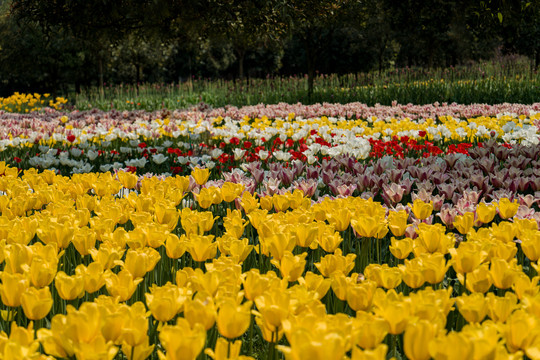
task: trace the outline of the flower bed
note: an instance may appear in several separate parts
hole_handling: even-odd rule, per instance
[[[537,267],[540,256],[540,154],[537,106],[504,105],[490,108],[430,105],[368,108],[346,115],[354,106],[303,107],[298,106],[214,110],[210,112],[106,113],[97,111],[67,114],[50,111],[37,115],[2,115],[2,157],[11,164],[0,162],[1,327],[0,352],[5,357],[65,358],[194,359],[202,355],[218,359],[248,358],[385,359],[387,355],[415,359],[538,357],[540,313]]]

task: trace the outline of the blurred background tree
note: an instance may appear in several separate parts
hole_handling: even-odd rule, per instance
[[[537,71],[540,61],[540,2],[521,0],[490,0],[474,2],[463,0],[436,0],[428,2],[417,0],[267,0],[170,0],[6,0],[0,2],[0,95],[8,95],[16,91],[35,91],[57,93],[77,92],[83,87],[111,84],[165,83],[189,81],[194,78],[216,78],[235,79],[272,76],[306,75],[309,92],[313,91],[313,78],[318,74],[342,74],[389,70],[398,67],[448,67],[511,54],[526,56],[530,59],[531,71]]]

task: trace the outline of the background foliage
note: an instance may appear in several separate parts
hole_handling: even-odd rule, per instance
[[[509,54],[518,54],[527,57],[531,74],[539,67],[540,55],[540,3],[524,1],[505,2],[501,0],[473,2],[462,0],[439,0],[428,2],[417,0],[342,0],[338,1],[284,0],[255,1],[231,0],[199,0],[195,1],[135,0],[68,1],[62,0],[10,0],[0,4],[0,95],[5,96],[17,91],[23,92],[34,91],[66,94],[93,86],[101,87],[108,84],[181,83],[194,79],[217,78],[232,80],[246,78],[259,78],[307,74],[308,97],[313,96],[314,80],[318,74],[351,74],[408,67],[439,68],[464,65]]]

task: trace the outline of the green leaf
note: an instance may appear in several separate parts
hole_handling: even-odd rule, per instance
[[[498,12],[498,18],[500,23],[502,23],[503,19],[503,16],[501,12]]]

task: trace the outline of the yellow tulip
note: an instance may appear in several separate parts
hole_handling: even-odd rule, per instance
[[[304,248],[310,247],[312,243],[316,240],[318,234],[319,228],[318,223],[300,223],[292,228],[292,234],[295,239],[297,245]],[[327,252],[332,252],[335,248],[333,250]]]
[[[429,360],[431,357],[429,351],[430,344],[435,338],[437,331],[436,325],[426,320],[420,320],[413,322],[409,322],[406,328],[403,341],[404,347],[404,351],[407,357],[412,360]]]
[[[98,250],[94,248],[89,250],[91,256],[94,262],[100,262],[104,269],[110,269],[116,266],[116,261],[121,259],[123,255],[125,250],[114,245],[106,242],[101,244]]]
[[[160,342],[166,352],[165,354],[159,349],[158,354],[160,359],[175,360],[194,360],[200,354],[204,347],[206,339],[206,332],[201,324],[196,324],[192,329],[187,320],[178,317],[176,325],[165,325],[162,329],[159,335]]]
[[[268,248],[271,256],[280,262],[286,251],[292,252],[296,244],[294,237],[292,237],[290,233],[274,233],[263,240]]]
[[[424,277],[423,270],[423,266],[419,257],[411,260],[405,260],[405,265],[399,265],[399,268],[402,273],[402,278],[405,283],[412,289],[416,289],[422,286],[426,281]]]
[[[146,343],[148,339],[148,321],[146,308],[142,302],[137,302],[130,306],[121,305],[120,313],[122,314],[121,318],[123,322],[120,335],[116,341],[120,343],[126,343],[133,348]],[[118,322],[118,317],[114,319]],[[114,326],[113,321],[110,325]]]
[[[364,273],[366,279],[375,281],[378,287],[383,287],[386,289],[393,289],[401,283],[402,279],[402,274],[400,270],[396,267],[389,267],[388,264],[379,265],[377,264],[370,264],[365,268]]]
[[[538,286],[538,284],[540,277],[536,276],[531,279],[524,273],[520,273],[514,278],[514,282],[512,286],[515,293],[520,300],[522,300],[527,296],[535,296],[539,293],[540,289]]]
[[[89,250],[95,247],[96,239],[96,232],[88,227],[84,226],[76,230],[73,237],[72,242],[78,252],[81,256],[85,256],[89,254]]]
[[[2,252],[5,259],[4,272],[11,273],[24,273],[27,266],[31,263],[33,255],[33,251],[31,247],[25,245],[14,243],[5,246]]]
[[[496,206],[492,205],[487,205],[486,203],[482,202],[476,207],[476,213],[480,222],[484,224],[490,223],[494,218],[497,213],[497,210]]]
[[[57,222],[52,220],[47,220],[40,224],[37,230],[37,234],[41,241],[46,244],[55,243],[59,248],[64,249],[68,246],[74,236],[75,228],[62,223]]]
[[[346,277],[343,273],[336,273],[331,275],[331,286],[334,293],[337,298],[343,301],[346,300],[347,294],[348,289],[350,284],[356,283],[358,278],[358,274],[354,273],[350,277]]]
[[[407,222],[409,215],[404,209],[399,211],[390,211],[387,218],[388,226],[390,230],[394,236],[404,236],[405,232],[408,225]]]
[[[409,205],[413,213],[417,219],[422,220],[428,218],[431,214],[433,210],[433,202],[427,203],[424,202],[420,199],[415,199],[412,205],[410,203]]]
[[[132,189],[136,187],[138,180],[138,176],[130,172],[120,171],[116,173],[118,179],[124,188],[128,189]]]
[[[441,359],[444,360],[456,359],[454,360],[472,359],[474,344],[467,336],[461,333],[451,332],[448,335],[434,339],[429,345],[429,352],[434,359],[437,360]]]
[[[116,355],[119,349],[111,342],[106,342],[103,337],[97,337],[87,343],[85,342],[77,344],[75,348],[75,354],[76,358],[80,359],[84,358],[88,356],[87,354],[91,353],[95,358],[99,359],[103,359],[112,360]]]
[[[214,326],[216,320],[217,314],[216,308],[213,299],[209,296],[201,292],[198,292],[193,300],[188,299],[184,305],[184,315],[185,319],[189,322],[192,328],[198,323],[202,325],[206,331],[207,331]]]
[[[238,239],[234,239],[233,237],[227,245],[229,247],[223,252],[235,259],[234,261],[240,264],[246,259],[253,249],[255,245],[250,245],[248,238]],[[220,239],[223,239],[226,235],[225,236]]]
[[[386,356],[388,348],[387,344],[380,344],[374,349],[370,349],[362,350],[357,347],[353,347],[351,360],[386,360]]]
[[[53,356],[61,358],[65,358],[73,356],[75,351],[74,346],[74,332],[66,333],[68,326],[68,319],[66,315],[58,314],[52,318],[51,322],[50,329],[42,328],[37,331],[37,336],[46,353]]]
[[[517,263],[517,259],[513,259],[512,261],[508,262],[502,259],[492,259],[491,263],[490,272],[493,282],[494,286],[500,289],[507,289],[511,287],[516,276],[521,270]]]
[[[135,291],[138,284],[144,279],[140,278],[134,279],[130,272],[126,269],[122,269],[118,274],[116,274],[109,270],[106,271],[105,276],[105,282],[106,288],[109,294],[114,297],[117,297],[120,302],[126,301],[130,299]]]
[[[415,255],[417,256],[424,252],[431,253],[437,252],[445,255],[454,245],[455,241],[453,234],[445,234],[445,227],[439,224],[435,225],[431,225],[420,223],[417,231],[418,237],[415,241]]]
[[[205,169],[197,167],[196,167],[192,170],[191,175],[194,179],[198,185],[204,185],[208,180],[210,173],[210,169],[205,168]]]
[[[276,212],[283,212],[287,210],[290,206],[290,201],[288,197],[284,195],[280,195],[277,194],[273,195],[272,200],[273,205]]]
[[[446,273],[450,266],[446,261],[444,255],[440,253],[432,254],[425,253],[419,257],[421,265],[424,278],[428,283],[433,284],[438,284],[442,282],[444,278]]]
[[[147,338],[144,342],[134,347],[131,346],[124,342],[121,347],[122,351],[128,360],[144,360],[148,359],[151,355],[154,349],[155,345],[149,345],[149,339]]]
[[[365,280],[358,284],[349,284],[347,287],[346,299],[349,306],[355,311],[367,311],[371,307],[374,295],[377,288],[377,283],[373,281],[369,280]]]
[[[217,243],[213,241],[214,239],[214,235],[207,235],[205,236],[192,234],[188,238],[188,245],[187,243],[188,250],[192,257],[194,261],[200,262],[204,262],[207,260],[215,257],[217,253]]]
[[[459,311],[464,318],[470,323],[480,323],[484,319],[487,314],[488,309],[488,305],[484,296],[482,293],[474,293],[470,295],[463,295],[456,298],[456,302]]]
[[[426,289],[418,291],[414,293],[410,293],[408,298],[412,306],[412,314],[417,317],[429,321],[438,327],[438,329],[445,326],[447,317],[454,304],[455,300],[452,296],[452,288],[450,287],[446,289],[434,290],[430,287],[427,287]]]
[[[317,239],[317,241],[321,248],[328,253],[335,252],[340,245],[343,241],[343,239],[340,233],[336,231],[330,226],[324,226],[322,234],[320,231],[321,227],[319,225],[319,233]]]
[[[180,239],[176,234],[168,234],[165,243],[165,247],[167,256],[171,259],[178,259],[183,256],[183,255],[187,249],[187,239],[185,235],[181,235]]]
[[[214,360],[251,360],[254,358],[247,356],[241,356],[240,353],[241,349],[242,341],[240,340],[230,343],[226,340],[222,338],[218,338],[214,350],[206,348],[204,353]]]
[[[308,271],[304,276],[298,279],[299,284],[305,286],[308,291],[314,291],[317,293],[318,299],[322,299],[326,294],[330,288],[331,284],[331,280],[327,279],[320,275]]]
[[[518,297],[513,293],[507,292],[504,297],[499,297],[492,293],[488,293],[486,297],[488,307],[487,312],[488,316],[494,321],[497,322],[504,323],[513,311],[518,307],[517,303]]]
[[[198,228],[198,233],[201,235],[211,230],[213,227],[216,219],[220,218],[218,216],[214,217],[213,213],[209,211],[200,212],[194,211],[193,213],[196,219],[197,224]]]
[[[509,316],[506,322],[502,327],[502,334],[507,346],[508,350],[513,353],[519,350],[524,350],[528,348],[538,336],[540,336],[539,322],[536,317],[532,316],[522,309],[518,309]]]
[[[193,193],[198,203],[201,208],[206,209],[210,208],[210,206],[214,204],[214,190],[213,190],[209,188],[202,188],[197,195],[197,193]]]
[[[174,318],[177,314],[181,312],[184,304],[189,294],[188,294],[186,289],[182,289],[169,282],[168,283],[160,287],[154,284],[149,288],[150,293],[145,293],[146,303],[153,317],[157,320],[162,322],[166,322]]]
[[[83,264],[77,266],[75,270],[77,275],[82,275],[84,282],[84,287],[85,291],[89,293],[93,293],[100,290],[105,284],[105,279],[103,266],[99,263],[95,262],[91,262],[86,268]]]
[[[306,263],[307,251],[299,255],[293,255],[290,251],[286,251],[280,261],[276,259],[271,260],[271,263],[279,269],[283,278],[290,282],[295,282],[303,274]]]
[[[522,242],[521,245],[523,252],[528,259],[535,262],[540,259],[540,231],[536,230],[526,230],[521,232],[520,238]]]
[[[24,313],[28,319],[33,320],[39,320],[45,317],[50,311],[53,304],[53,300],[49,288],[45,287],[39,290],[35,288],[30,287],[22,294],[21,303]]]
[[[288,337],[290,347],[284,346],[276,346],[280,351],[284,353],[286,360],[310,359],[311,360],[343,360],[347,349],[347,344],[345,334],[338,330],[334,331],[329,331],[322,334],[313,334],[311,330],[300,328],[293,332]]]
[[[363,217],[355,218],[351,219],[351,225],[359,237],[374,237],[381,238],[385,236],[388,231],[386,224],[386,220],[383,218],[368,216],[361,216]]]
[[[229,235],[238,239],[243,235],[247,222],[242,216],[241,212],[238,210],[231,211],[230,209],[227,209],[227,215],[223,219],[224,226],[225,228],[225,232]]]
[[[519,207],[519,203],[515,200],[511,203],[510,200],[506,198],[503,198],[499,200],[498,205],[499,215],[500,215],[502,219],[507,219],[512,217],[516,214]]]
[[[269,288],[270,280],[272,278],[277,278],[274,272],[270,272],[266,274],[260,274],[259,269],[253,268],[244,273],[243,282],[243,286],[245,293],[245,297],[249,300],[255,300],[256,297],[260,295]]]
[[[221,335],[229,339],[234,339],[243,335],[250,325],[251,319],[251,312],[252,302],[248,301],[238,306],[233,299],[226,299],[221,305],[218,312],[217,323],[218,330]]]
[[[486,293],[490,288],[493,283],[489,269],[488,264],[483,264],[471,272],[466,274],[467,278],[465,279],[465,275],[460,273],[457,274],[458,280],[471,292]],[[465,280],[467,281],[465,285]]]
[[[239,184],[228,182],[224,182],[221,188],[222,197],[224,201],[229,203],[233,201],[238,197],[241,195],[245,188],[245,186],[241,184]]]
[[[248,214],[259,207],[259,203],[257,199],[252,194],[247,191],[245,191],[242,195],[240,202],[240,204],[244,210],[245,213]]]
[[[123,265],[124,269],[128,270],[135,279],[139,278],[143,278],[145,274],[153,269],[157,263],[161,258],[159,252],[149,246],[144,248],[134,250],[130,249],[127,251],[125,260]]]
[[[264,293],[256,298],[255,299],[255,303],[260,317],[262,317],[267,325],[268,325],[271,331],[277,331],[281,326],[283,321],[288,317],[290,310],[290,295],[278,288],[274,288],[264,292]]]
[[[475,242],[471,242],[462,242],[457,249],[450,249],[449,251],[452,257],[451,263],[455,271],[460,274],[469,273],[475,270],[486,258],[488,254],[482,249],[482,244]]]
[[[168,231],[172,231],[177,227],[180,214],[177,210],[173,203],[168,203],[162,201],[154,204],[154,217],[156,222],[160,224],[165,225],[165,227]]]
[[[278,343],[283,336],[284,332],[282,327],[277,328],[277,331],[274,326],[270,325],[266,319],[258,316],[256,316],[255,321],[259,328],[261,332],[262,337],[266,342],[273,343]]]
[[[185,193],[188,189],[190,184],[190,180],[189,176],[181,176],[177,175],[177,176],[173,178],[174,177],[167,178],[171,180],[172,184],[172,188],[176,191],[180,193]]]
[[[260,197],[260,205],[261,209],[263,209],[269,211],[273,208],[273,197],[271,196],[263,196],[265,197]]]
[[[346,275],[350,273],[354,267],[355,263],[354,262],[356,258],[356,254],[347,254],[347,256],[343,256],[341,249],[337,248],[332,256],[332,254],[327,255],[321,259],[320,263],[316,263],[314,264],[321,274],[327,278],[336,273],[340,273],[346,276]]]
[[[465,214],[461,215],[457,215],[454,219],[453,226],[462,234],[467,234],[472,227],[473,227],[475,215],[473,212],[466,212]]]
[[[355,326],[355,344],[359,346],[363,349],[375,349],[383,341],[389,330],[389,324],[383,319],[368,313],[359,312]]]
[[[55,280],[55,287],[60,297],[65,300],[73,300],[80,297],[84,296],[84,280],[82,275],[69,276],[65,273],[63,271],[59,271],[56,275]]]
[[[69,333],[73,340],[75,350],[80,343],[86,343],[90,342],[97,337],[101,337],[101,314],[99,310],[99,306],[95,303],[85,302],[77,309],[70,305],[67,306],[67,322],[66,327],[63,331],[65,333]]]
[[[463,327],[460,333],[470,339],[473,345],[473,350],[472,359],[487,360],[496,358],[497,347],[505,347],[499,341],[500,336],[496,323],[486,322],[481,324],[468,324]]]
[[[145,234],[142,236],[146,237],[146,243],[148,247],[153,248],[152,250],[157,249],[163,245],[166,239],[169,232],[164,225],[162,225],[155,223],[149,223],[146,225],[138,227]],[[159,261],[159,257],[152,253],[148,253],[151,259],[155,261]],[[146,250],[151,251],[148,249],[144,249]]]
[[[411,316],[411,304],[406,301],[395,292],[395,290],[391,290],[386,293],[381,289],[378,289],[374,298],[374,313],[384,319],[390,327],[388,331],[390,334],[397,335],[403,333],[408,323]]]
[[[58,265],[58,261],[55,254],[53,259],[47,260],[40,257],[34,257],[31,263],[29,273],[29,278],[31,285],[37,288],[41,288],[47,286],[51,284],[55,277]],[[53,252],[56,254],[56,251]]]
[[[337,208],[339,209],[334,209],[330,212],[326,214],[326,217],[330,225],[331,225],[338,231],[345,231],[349,227],[351,219],[351,213],[349,209],[345,208]]]
[[[517,234],[516,227],[516,223],[508,222],[509,221],[504,221],[497,224],[492,222],[491,229],[491,235],[495,238],[505,243],[508,243],[513,241]]]
[[[0,333],[0,340],[1,344],[0,351],[0,356],[4,359],[46,359],[44,355],[40,354],[38,341],[34,339],[34,330],[32,321],[27,327],[19,326],[13,321],[11,325],[9,338],[4,332]]]
[[[391,241],[391,245],[389,249],[393,256],[401,260],[407,258],[413,249],[413,240],[407,237],[401,240],[398,240],[392,236]]]

